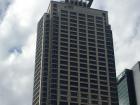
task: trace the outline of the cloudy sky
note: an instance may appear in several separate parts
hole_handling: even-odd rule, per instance
[[[38,21],[43,14],[47,9],[49,0],[0,0],[0,105],[31,105],[32,97],[32,86],[33,82],[34,62],[35,50],[36,32],[36,25]],[[131,68],[140,58],[140,11],[139,13],[140,8],[139,3],[140,5],[140,0],[94,0],[92,7],[109,11],[109,20],[112,27],[114,40],[115,53],[117,72],[118,75],[123,69],[127,68]]]

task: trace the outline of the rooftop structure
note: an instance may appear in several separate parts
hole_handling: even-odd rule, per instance
[[[93,0],[60,0],[60,2],[63,2],[68,3],[74,5],[86,7],[90,8],[92,4]],[[53,1],[54,0],[52,0],[52,1]]]

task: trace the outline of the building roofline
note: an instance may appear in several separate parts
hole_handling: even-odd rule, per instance
[[[90,8],[94,0],[52,0],[50,1],[54,1],[66,3],[68,4],[75,5],[79,6],[86,7]]]
[[[88,9],[93,9],[94,10],[106,12],[108,15],[108,11],[104,10],[97,9],[93,8],[85,8]],[[53,2],[65,4],[65,2],[61,1],[60,3],[58,0],[51,0],[51,2],[49,3]],[[82,8],[84,6],[78,6]],[[76,6],[75,4],[74,6]],[[68,3],[66,3],[66,4],[67,4]],[[49,5],[50,6],[50,3]],[[71,4],[70,3],[70,5],[71,5]]]

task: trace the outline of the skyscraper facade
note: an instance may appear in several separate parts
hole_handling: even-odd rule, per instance
[[[113,44],[112,33],[110,26],[108,22],[108,15],[107,11],[104,11],[90,8],[93,0],[88,1],[70,0],[63,1],[51,1],[47,12],[43,16],[39,22],[38,25],[37,37],[36,54],[35,68],[33,96],[33,105],[118,105],[117,88],[116,79],[116,75]]]

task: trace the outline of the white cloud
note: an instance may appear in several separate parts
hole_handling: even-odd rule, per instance
[[[140,60],[140,54],[139,56],[140,49],[139,44],[140,46],[140,33],[139,29],[140,27],[140,23],[139,18],[140,20],[140,15],[139,11],[140,7],[139,8],[140,1],[138,0],[129,0],[131,1],[125,0],[103,0],[95,0],[95,4],[98,8],[102,8],[108,11],[109,13],[109,20],[112,27],[113,35],[114,39],[115,53],[116,62],[117,70],[117,74],[118,74],[123,70],[126,68],[132,68],[132,67],[136,62]]]
[[[34,68],[35,47],[36,32],[37,24],[38,21],[43,14],[47,9],[49,1],[45,0],[14,0],[13,2],[8,8],[5,12],[5,16],[3,19],[0,24],[0,50],[1,48],[0,55],[0,68],[1,66],[0,73],[0,83],[1,81],[0,88],[0,105],[31,105],[32,101],[33,76]],[[1,2],[7,2],[5,1],[0,1]]]
[[[37,23],[39,19],[43,14],[43,13],[47,11],[49,0],[13,0],[12,4],[5,10],[4,17],[0,24],[0,67],[1,67],[0,72],[0,105],[31,105],[32,97],[32,89],[33,79],[34,65],[35,47],[36,29]],[[140,17],[139,8],[140,0],[132,0],[128,2],[128,0],[120,0],[116,1],[112,0],[95,0],[94,5],[96,5],[95,9],[96,8],[104,9],[109,11],[109,20],[111,24],[113,32],[115,46],[115,50],[117,70],[118,73],[122,71],[125,68],[131,68],[140,58],[139,51],[140,53],[140,30],[139,32],[140,26],[139,19]],[[0,4],[6,2],[6,0],[0,0]]]

